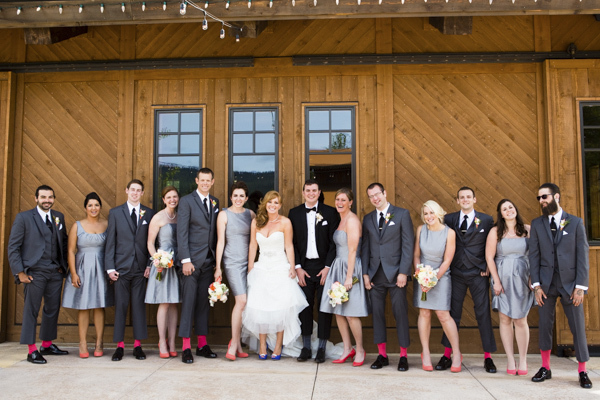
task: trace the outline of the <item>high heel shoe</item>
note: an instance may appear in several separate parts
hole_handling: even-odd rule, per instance
[[[89,352],[80,352],[79,355],[80,358],[88,358],[89,356]]]
[[[519,369],[516,374],[519,375],[524,376],[528,374],[528,373],[527,366],[525,370],[521,370]]]
[[[357,361],[353,361],[353,367],[358,367],[363,365],[364,363],[365,357],[366,359],[366,354],[364,354],[364,356],[362,357],[364,357],[362,361],[358,362]],[[355,356],[353,356],[353,360],[356,356],[356,352],[355,351]]]
[[[281,358],[281,354],[277,355],[273,353],[271,356],[271,359],[274,360],[280,360]]]
[[[507,370],[506,371],[508,375],[517,375],[517,370],[515,369],[511,370],[507,368]]]
[[[159,352],[159,357],[165,359],[163,358],[168,358],[170,357],[169,352],[164,353],[160,351],[160,343],[158,344]]]
[[[95,358],[96,357],[102,357],[103,355],[103,350],[95,350],[93,354]]]
[[[236,356],[229,353],[229,352],[231,345],[231,340],[228,345],[228,347],[227,351],[225,355],[226,358],[231,361],[235,361],[236,360]]]
[[[431,365],[427,366],[423,364],[423,353],[421,353],[422,365],[422,369],[425,371],[429,371],[427,372],[433,371],[433,366]]]
[[[451,372],[456,373],[461,372],[462,368],[462,365],[463,357],[461,353],[461,365],[457,367],[452,367],[451,365]]]
[[[332,363],[339,364],[344,363],[350,358],[355,358],[353,357],[357,354],[356,353],[355,349],[351,349],[353,350],[345,357],[335,360],[332,361]]]
[[[236,350],[236,356],[239,358],[245,358],[249,357],[249,354],[241,351],[240,350]],[[228,345],[228,350],[231,343],[231,339]]]
[[[262,360],[266,360],[267,358],[267,354],[259,354],[259,359]]]

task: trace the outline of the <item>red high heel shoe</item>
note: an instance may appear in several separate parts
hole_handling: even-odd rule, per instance
[[[169,358],[170,356],[169,352],[164,353],[160,351],[160,343],[158,344],[159,352],[159,357],[162,358]]]
[[[352,350],[346,357],[335,360],[332,361],[332,363],[338,364],[345,363],[349,358],[353,358],[356,354],[356,353],[355,349],[352,349]]]
[[[358,367],[363,365],[366,357],[366,352],[364,355],[363,361],[359,362],[353,361],[353,367]],[[354,355],[353,360],[355,357]]]
[[[457,367],[452,367],[451,365],[451,372],[456,373],[461,372],[462,366],[463,357],[461,353],[461,365]]]
[[[236,356],[240,358],[245,358],[249,357],[249,354],[238,350],[236,350]],[[231,339],[228,345],[228,346],[228,348],[231,344]]]
[[[231,361],[235,361],[236,360],[236,356],[229,353],[229,350],[231,346],[231,340],[228,345],[228,349],[225,355],[226,358]]]
[[[528,374],[528,371],[527,366],[525,370],[522,370],[518,369],[516,373],[516,375],[519,375],[524,376]]]
[[[433,366],[431,365],[427,366],[423,364],[423,353],[421,353],[422,365],[422,369],[425,371],[429,371],[427,372],[433,371]]]

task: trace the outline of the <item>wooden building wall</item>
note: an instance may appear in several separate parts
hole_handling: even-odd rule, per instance
[[[51,184],[57,192],[56,208],[66,213],[67,226],[83,216],[82,200],[93,189],[103,197],[105,217],[110,208],[125,201],[124,185],[134,176],[147,182],[144,204],[152,204],[154,109],[167,106],[201,106],[205,113],[203,161],[216,172],[215,195],[224,201],[227,191],[227,106],[275,104],[280,110],[279,186],[284,198],[284,212],[300,201],[304,170],[303,104],[346,103],[357,105],[357,209],[360,217],[372,209],[363,188],[374,179],[385,184],[391,201],[410,210],[415,225],[421,224],[418,213],[423,202],[435,198],[448,211],[458,210],[454,197],[457,188],[466,183],[477,190],[477,208],[492,215],[500,198],[512,198],[528,221],[539,214],[535,193],[540,182],[555,178],[569,196],[579,196],[578,160],[567,161],[547,150],[548,142],[558,141],[572,153],[577,147],[574,99],[578,96],[600,96],[592,83],[596,63],[567,61],[559,71],[553,64],[504,64],[384,66],[292,66],[291,55],[424,52],[561,51],[574,41],[580,49],[599,50],[600,26],[592,16],[558,17],[475,17],[472,36],[447,36],[432,28],[425,19],[383,19],[315,20],[272,22],[257,39],[244,39],[237,45],[232,38],[218,39],[218,27],[212,24],[206,33],[193,23],[90,28],[88,34],[49,46],[24,46],[20,30],[0,31],[0,40],[6,38],[11,45],[0,47],[0,62],[30,62],[123,59],[256,56],[254,68],[202,69],[175,69],[152,71],[77,72],[0,75],[0,127],[0,138],[5,145],[0,158],[5,183],[0,193],[7,206],[0,232],[5,238],[16,213],[33,207],[33,191],[40,182]],[[19,339],[23,287],[13,285],[4,253],[2,291],[5,301],[1,303],[0,314],[7,340]],[[464,307],[461,338],[465,352],[482,351],[469,298]],[[600,327],[590,315],[597,315],[598,259],[592,249],[593,270],[588,309],[590,343],[600,342]],[[231,304],[217,304],[212,315],[212,342],[226,344]],[[76,312],[61,311],[59,340],[77,342]],[[530,314],[532,352],[537,350],[537,310]],[[415,351],[418,347],[415,308],[409,311]],[[370,317],[364,320],[366,344],[372,336]],[[435,351],[441,330],[436,322],[431,341]],[[568,344],[570,336],[559,329],[559,339]],[[155,308],[148,308],[149,323],[155,322]],[[105,339],[108,343],[113,333],[109,325]],[[576,214],[584,214],[579,203]]]

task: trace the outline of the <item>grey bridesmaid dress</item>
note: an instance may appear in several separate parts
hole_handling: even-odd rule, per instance
[[[527,316],[534,301],[534,297],[533,293],[529,288],[529,264],[527,255],[528,251],[528,238],[524,237],[520,238],[505,238],[498,242],[495,261],[501,283],[505,291],[497,296],[493,292],[492,305],[492,310],[500,312],[513,319],[519,319]]]
[[[415,307],[433,310],[442,310],[446,311],[450,310],[452,288],[451,284],[450,269],[449,267],[436,285],[428,292],[426,301],[421,300],[422,291],[417,279],[413,279],[413,303]],[[436,271],[442,263],[446,247],[449,227],[445,226],[441,231],[430,231],[425,224],[421,229],[419,241],[421,254],[420,259],[420,264],[429,265]]]
[[[66,279],[63,293],[62,306],[68,308],[82,310],[110,307],[114,305],[114,297],[112,285],[108,285],[108,282],[104,267],[104,255],[106,236],[106,232],[97,234],[86,233],[79,221],[77,221],[77,252],[75,256],[75,267],[81,283],[80,287],[76,288],[72,286],[72,279],[70,275]]]
[[[180,303],[180,290],[179,279],[176,272],[177,258],[177,245],[176,240],[177,224],[173,223],[162,226],[159,231],[157,237],[157,250],[173,251],[174,255],[173,257],[175,264],[172,268],[162,270],[162,281],[156,280],[157,270],[152,263],[146,292],[145,303],[149,304]]]
[[[252,219],[251,211],[247,209],[240,213],[233,212],[226,208],[225,209],[227,220],[225,235],[226,242],[223,255],[224,270],[230,290],[234,296],[242,295],[247,293],[247,279],[248,253],[250,238],[250,230]]]

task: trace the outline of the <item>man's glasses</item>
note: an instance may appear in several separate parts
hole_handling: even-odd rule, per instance
[[[544,194],[536,197],[537,201],[540,201],[538,200],[542,199],[546,200],[549,196],[553,196],[555,194]]]
[[[376,193],[370,196],[367,197],[371,200],[373,200],[375,198],[379,198],[383,193],[381,192],[377,192],[379,193]]]

